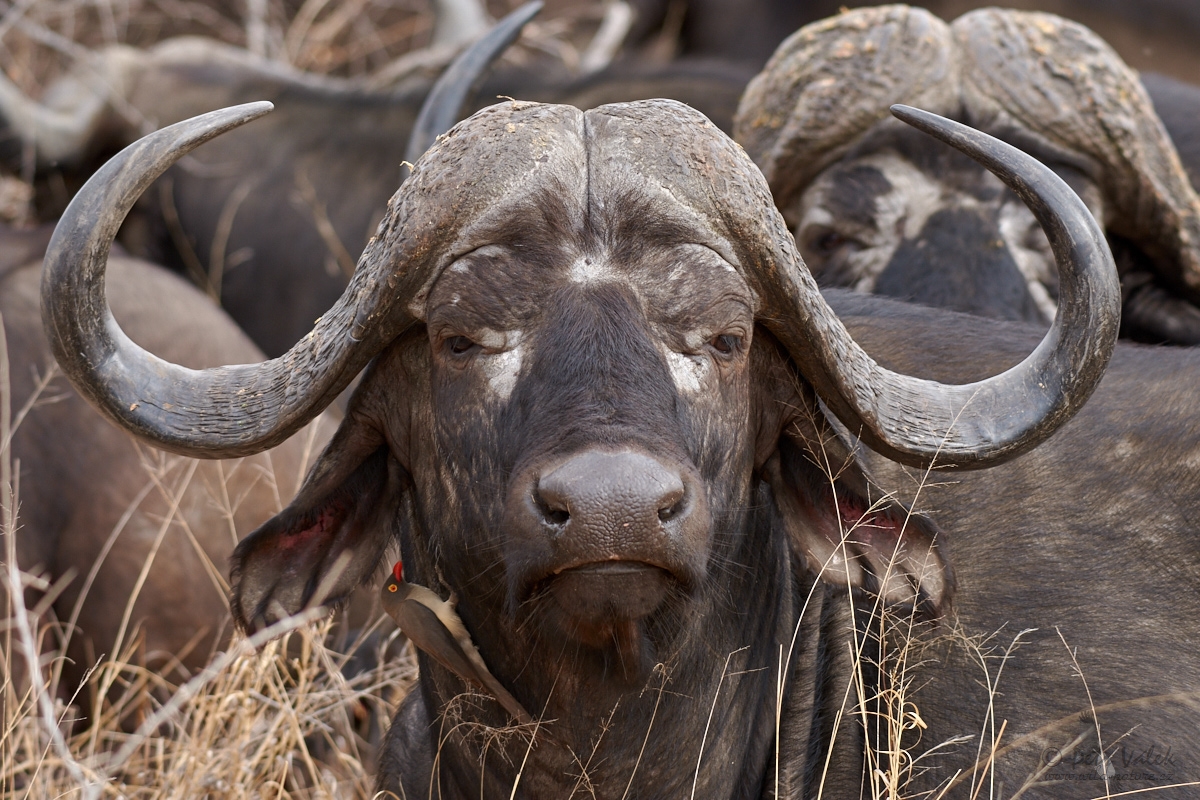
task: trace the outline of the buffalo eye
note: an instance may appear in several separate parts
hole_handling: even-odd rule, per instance
[[[712,338],[708,343],[710,347],[722,356],[727,356],[731,355],[737,350],[741,343],[741,337],[734,334],[720,334]]]
[[[463,356],[469,354],[479,346],[466,336],[452,336],[445,340],[445,346],[452,355],[457,356]]]
[[[847,244],[849,239],[836,231],[826,230],[814,238],[813,243],[814,249],[822,253],[831,253]]]

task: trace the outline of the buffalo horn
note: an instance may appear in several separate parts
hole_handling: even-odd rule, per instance
[[[219,110],[161,129],[125,148],[90,179],[67,208],[49,245],[43,277],[43,320],[57,360],[83,395],[118,425],[164,449],[192,457],[225,458],[249,455],[277,445],[317,415],[338,395],[370,359],[416,319],[407,304],[428,282],[437,265],[439,230],[454,231],[472,216],[446,211],[454,220],[439,227],[432,215],[413,214],[412,225],[426,227],[404,240],[410,249],[393,247],[388,219],[368,245],[346,291],[307,336],[279,358],[257,365],[242,365],[195,371],[165,362],[131,342],[112,317],[104,295],[104,273],[111,241],[139,194],[176,161],[211,138],[265,114],[272,104],[263,102]],[[427,102],[433,123],[426,119],[427,144],[440,132],[427,126],[450,123],[472,81],[517,35],[542,4],[533,1],[505,18],[493,31],[470,47],[455,65],[460,70],[440,80],[444,102]],[[389,204],[389,212],[405,207],[411,190],[403,188]],[[429,185],[413,186],[411,194],[430,193]]]
[[[1036,147],[1039,154],[1058,154],[1066,163],[1079,162],[1101,188],[1107,205],[1108,229],[1137,243],[1154,260],[1157,272],[1193,303],[1200,303],[1200,199],[1191,185],[1177,153],[1138,77],[1106,42],[1081,24],[1049,14],[988,8],[964,14],[950,25],[961,55],[964,111],[968,122],[1024,147]]]
[[[891,104],[905,103],[950,116],[961,103],[960,70],[950,27],[926,9],[896,4],[850,10],[801,28],[781,44],[761,72],[746,86],[735,119],[735,137],[766,176],[777,206],[785,211],[823,169],[848,153],[875,125],[898,125],[886,113]]]
[[[786,213],[819,172],[863,143],[872,132],[888,124],[886,108],[898,102],[953,117],[1050,160],[1080,169],[1102,188],[1109,230],[1133,241],[1153,259],[1156,273],[1192,302],[1200,303],[1200,201],[1138,77],[1100,37],[1078,23],[1050,14],[989,8],[969,12],[948,25],[927,10],[898,4],[852,10],[806,26],[785,41],[744,92],[735,123],[735,136],[766,176],[778,206]]]
[[[534,0],[523,5],[503,18],[485,35],[456,58],[438,79],[422,106],[407,145],[405,160],[414,164],[439,135],[449,129],[455,122],[468,93],[483,71],[516,40],[523,28],[543,7],[541,0]]]
[[[1049,334],[1027,359],[1007,372],[970,385],[947,385],[891,372],[879,366],[855,343],[823,298],[799,254],[763,176],[740,147],[717,132],[706,118],[688,107],[661,100],[601,107],[588,113],[590,160],[604,167],[589,174],[589,188],[596,197],[637,191],[662,200],[660,214],[687,221],[698,241],[718,253],[744,277],[757,301],[756,320],[787,348],[800,373],[848,429],[876,451],[902,463],[917,466],[981,467],[1008,459],[1036,445],[1078,410],[1100,380],[1116,340],[1121,297],[1116,272],[1102,232],[1080,199],[1054,173],[1029,156],[978,131],[912,108],[894,109],[900,118],[954,145],[992,171],[1022,197],[1047,232],[1060,272],[1063,302]]]
[[[170,451],[196,457],[225,458],[253,454],[281,442],[320,412],[349,382],[373,354],[347,334],[356,310],[346,305],[345,298],[362,291],[364,280],[356,279],[338,304],[317,323],[316,329],[284,355],[262,364],[230,366],[196,371],[165,362],[128,339],[111,315],[104,293],[104,275],[111,243],[126,214],[145,188],[178,159],[209,139],[269,112],[271,103],[258,102],[216,111],[156,131],[123,150],[93,176],[70,203],[55,230],[46,255],[42,286],[43,323],[57,361],[82,394],[114,422]]]
[[[1103,233],[1085,205],[1054,172],[1023,152],[967,126],[906,106],[892,106],[894,116],[964,152],[995,174],[1029,206],[1049,239],[1060,274],[1060,304],[1054,323],[1038,347],[1024,361],[999,375],[966,385],[948,385],[894,373],[879,366],[857,345],[821,297],[808,271],[797,270],[798,281],[779,281],[763,293],[765,298],[785,300],[765,313],[768,326],[778,335],[825,402],[851,431],[877,451],[897,461],[916,466],[978,468],[1002,462],[1036,446],[1081,408],[1102,377],[1113,349],[1119,328],[1121,295],[1116,270]],[[799,326],[769,322],[773,320],[799,320]]]
[[[80,190],[60,221],[47,253],[42,286],[43,322],[55,356],[82,394],[118,425],[166,450],[194,457],[225,458],[252,454],[277,444],[318,414],[376,354],[413,324],[423,312],[425,294],[455,252],[462,252],[475,227],[546,178],[541,159],[544,153],[570,151],[579,137],[577,109],[513,102],[483,110],[438,140],[389,202],[386,215],[365,249],[345,292],[305,337],[281,357],[263,363],[194,371],[161,360],[130,341],[113,320],[104,296],[104,271],[112,238],[138,195],[175,161],[208,139],[265,113],[271,104],[257,103],[213,112],[154,132],[115,156]],[[525,125],[504,125],[504,121],[518,114]],[[506,146],[496,148],[498,133]]]

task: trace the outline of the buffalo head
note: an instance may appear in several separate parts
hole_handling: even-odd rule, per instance
[[[949,25],[923,9],[893,5],[857,10],[806,26],[788,39],[746,91],[738,112],[735,135],[763,170],[807,263],[821,285],[846,287],[992,317],[1044,322],[1052,317],[1059,292],[1048,241],[1020,198],[971,159],[939,147],[889,118],[888,107],[895,102],[916,105],[959,120],[1020,147],[1050,165],[1080,195],[1111,237],[1126,294],[1124,329],[1132,336],[1191,343],[1200,339],[1200,202],[1136,74],[1096,35],[1079,24],[1051,15],[984,8],[964,15]]]
[[[772,736],[781,647],[791,640],[814,575],[937,614],[953,582],[930,523],[875,493],[822,412],[821,402],[868,445],[906,464],[984,466],[1032,448],[1078,408],[1098,380],[1116,337],[1118,288],[1102,234],[1070,190],[1033,160],[969,129],[908,108],[898,114],[980,158],[1030,201],[1059,257],[1064,298],[1055,326],[1035,353],[1007,373],[967,386],[942,385],[883,370],[854,343],[815,287],[759,173],[736,145],[691,108],[667,100],[580,110],[569,107],[508,102],[483,110],[437,141],[394,197],[343,298],[284,357],[264,363],[194,373],[157,360],[126,340],[104,311],[102,277],[108,242],[139,188],[192,146],[265,110],[232,108],[153,135],[109,164],[77,197],[51,244],[44,298],[47,326],[65,370],[112,419],[171,450],[209,456],[253,452],[283,438],[330,400],[370,361],[342,425],[291,506],[242,543],[234,558],[234,612],[247,628],[341,597],[376,571],[387,545],[398,538],[411,579],[458,597],[458,611],[492,671],[533,714],[554,720],[523,781],[534,796],[562,796],[577,753],[595,747],[602,726],[628,730],[606,739],[591,778],[616,786],[638,752],[633,733],[659,713],[683,726],[712,707],[722,723],[708,745],[737,755],[743,773],[703,768],[706,797],[762,777]],[[403,754],[384,771],[412,776],[432,767],[430,723],[464,687],[455,674],[425,662],[421,690],[408,701],[393,734]],[[488,748],[455,726],[454,742],[437,754],[446,785],[512,781],[524,744],[480,773]],[[676,795],[693,777],[669,737],[645,745],[649,794]],[[495,726],[507,719],[498,704],[460,713]],[[674,689],[639,692],[656,674]],[[724,677],[736,652],[738,677]],[[792,556],[809,568],[794,574]]]

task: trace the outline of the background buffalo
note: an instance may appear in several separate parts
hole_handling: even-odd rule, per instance
[[[62,377],[45,342],[38,299],[42,256],[49,229],[26,232],[0,231],[0,248],[10,259],[0,265],[0,306],[8,348],[9,401],[20,414],[9,452],[21,490],[16,552],[20,569],[36,577],[43,590],[27,592],[25,603],[32,608],[45,596],[61,626],[60,637],[46,642],[47,649],[65,651],[57,684],[66,698],[75,694],[96,665],[119,655],[173,681],[199,670],[231,634],[224,567],[238,540],[279,510],[295,492],[308,465],[333,430],[333,419],[321,419],[305,434],[266,454],[238,461],[195,461],[165,456],[138,446],[123,432],[107,423]],[[107,289],[116,314],[132,337],[195,368],[262,360],[263,354],[212,301],[179,277],[144,261],[118,256]],[[85,691],[80,699],[92,710],[100,704]]]
[[[1200,343],[1200,200],[1140,80],[1104,42],[1086,28],[1057,16],[992,9],[971,12],[948,24],[918,7],[894,5],[860,9],[807,26],[788,39],[743,95],[735,134],[765,173],[806,260],[820,282],[998,318],[1046,322],[1053,316],[1058,289],[1045,239],[1018,199],[977,166],[912,135],[889,118],[888,107],[897,101],[937,110],[992,133],[1048,162],[1081,195],[1108,232],[1123,282],[1123,335],[1148,342]],[[1161,100],[1180,132],[1177,92]]]

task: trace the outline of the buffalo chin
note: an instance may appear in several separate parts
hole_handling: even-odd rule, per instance
[[[586,647],[596,651],[630,683],[639,682],[646,678],[654,664],[653,648],[646,634],[644,620],[660,607],[678,581],[669,571],[647,563],[626,561],[610,561],[586,564],[564,570],[551,578],[544,587],[552,602],[551,617],[560,631]]]

